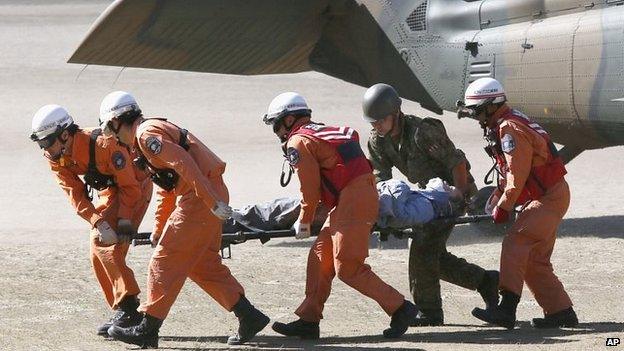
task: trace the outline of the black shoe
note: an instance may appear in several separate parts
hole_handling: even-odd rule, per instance
[[[117,310],[115,310],[115,314],[106,322],[97,328],[97,335],[108,337],[108,329],[114,325],[119,326],[123,328],[139,324],[143,316],[137,311],[139,305],[139,301],[136,297],[136,295],[131,295],[123,298],[120,302]]]
[[[572,307],[563,310],[546,316],[543,318],[534,318],[532,321],[532,326],[535,328],[546,328],[577,327],[579,322],[576,314]]]
[[[485,303],[486,310],[498,305],[499,299],[498,291],[499,277],[499,271],[486,271],[484,275],[483,279],[477,290]]]
[[[303,339],[319,339],[320,330],[319,329],[319,322],[308,322],[300,319],[286,324],[285,323],[277,322],[273,323],[272,328],[277,333],[287,336],[297,336]]]
[[[158,333],[163,321],[147,314],[146,313],[139,325],[124,328],[113,325],[108,329],[108,334],[116,340],[131,344],[137,345],[144,349],[147,348],[158,348]]]
[[[228,345],[240,345],[250,340],[268,324],[270,320],[268,316],[267,316],[257,309],[242,295],[238,303],[234,306],[233,311],[239,320],[239,325],[238,332],[234,335],[229,337],[227,341]]]
[[[509,330],[514,329],[515,325],[515,316],[509,314],[501,310],[500,310],[498,306],[488,309],[474,308],[472,312],[473,316],[483,321],[491,324],[495,324],[502,327],[509,329]]]
[[[410,326],[414,327],[433,326],[440,326],[444,325],[444,318],[442,309],[420,309],[417,313],[413,320],[411,321]]]
[[[107,330],[112,326],[114,322],[122,318],[125,314],[124,312],[119,309],[117,309],[111,318],[107,321],[97,328],[97,335],[108,337],[109,336]]]
[[[416,306],[409,301],[405,300],[399,309],[396,310],[392,316],[390,324],[390,328],[385,329],[383,332],[383,336],[387,338],[398,338],[402,336],[407,330],[411,323],[413,322],[418,311]]]
[[[520,299],[520,296],[508,291],[501,291],[502,299],[500,304],[488,309],[475,308],[472,312],[472,315],[477,318],[488,323],[495,324],[508,329],[514,329],[516,318],[516,309]]]

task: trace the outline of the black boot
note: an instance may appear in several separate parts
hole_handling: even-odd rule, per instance
[[[416,306],[412,303],[410,301],[404,300],[403,304],[393,313],[390,324],[390,328],[385,329],[383,332],[383,336],[387,338],[396,338],[400,337],[405,333],[412,322],[413,322],[418,311]]]
[[[578,326],[578,319],[576,314],[572,307],[570,307],[561,311],[547,315],[543,318],[534,318],[532,321],[532,326],[535,328],[549,328],[574,327]]]
[[[97,335],[108,337],[108,329],[112,326],[114,322],[124,317],[125,313],[120,309],[116,309],[115,312],[112,317],[97,328]]]
[[[489,309],[493,307],[498,305],[499,299],[498,291],[499,275],[499,271],[486,271],[483,277],[482,281],[477,289],[483,300],[484,300],[486,309]]]
[[[147,314],[145,314],[139,325],[124,328],[113,325],[108,331],[108,334],[115,339],[127,343],[137,345],[144,349],[147,348],[158,348],[158,333],[163,321]]]
[[[139,306],[139,301],[135,295],[130,295],[123,298],[120,302],[117,309],[115,310],[115,314],[106,322],[97,328],[97,334],[103,336],[108,336],[108,329],[113,325],[124,327],[128,327],[140,323],[142,316],[137,310]]]
[[[516,315],[516,311],[520,298],[521,297],[509,291],[501,290],[502,299],[500,304],[492,308],[486,309],[476,308],[472,310],[472,315],[477,318],[488,323],[495,324],[508,329],[512,329],[515,327]]]
[[[444,317],[442,309],[420,309],[413,320],[409,325],[413,327],[432,326],[442,326],[444,323]]]
[[[319,339],[320,330],[319,329],[319,322],[308,322],[301,319],[286,324],[285,323],[277,322],[273,323],[272,328],[277,333],[287,336],[297,336],[303,339]]]
[[[233,311],[239,321],[239,326],[237,334],[229,337],[227,343],[230,345],[240,345],[250,340],[269,323],[271,319],[253,306],[244,296],[241,296],[239,300],[233,308]]]

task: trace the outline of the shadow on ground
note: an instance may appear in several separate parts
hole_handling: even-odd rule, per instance
[[[603,216],[579,218],[567,218],[563,220],[559,228],[558,237],[593,237],[605,239],[608,238],[624,238],[624,216],[620,215],[614,215],[610,216]],[[501,241],[508,227],[496,226],[490,223],[479,223],[475,224],[458,226],[453,230],[453,234],[449,240],[449,244],[460,245]]]
[[[162,336],[160,349],[183,350],[213,350],[218,349],[241,350],[255,349],[268,350],[310,350],[314,349],[329,350],[340,350],[353,349],[356,344],[358,350],[366,351],[389,350],[422,350],[422,348],[389,346],[390,343],[405,342],[412,342],[418,344],[454,344],[513,345],[525,345],[564,344],[579,341],[574,336],[590,334],[614,334],[624,332],[624,323],[606,322],[581,323],[577,328],[555,329],[533,329],[528,322],[519,322],[517,328],[512,331],[486,326],[448,326],[449,328],[466,327],[477,328],[470,330],[452,330],[444,331],[444,327],[430,331],[426,328],[417,329],[413,328],[400,340],[386,339],[379,335],[369,335],[342,337],[336,336],[324,337],[319,340],[303,340],[274,336],[258,336],[249,345],[238,347],[222,346],[202,348],[200,347],[170,346],[166,343],[223,343],[228,336],[197,337],[173,336]]]
[[[624,238],[624,216],[620,215],[618,216],[607,216],[580,218],[565,219],[559,229],[559,235],[563,237],[587,237],[610,238]]]

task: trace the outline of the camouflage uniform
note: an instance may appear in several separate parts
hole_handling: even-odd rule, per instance
[[[377,182],[392,178],[392,166],[396,168],[407,177],[409,181],[422,187],[432,178],[439,177],[453,185],[452,169],[461,162],[466,160],[468,170],[470,169],[464,153],[456,148],[448,137],[441,121],[431,118],[421,118],[409,115],[401,115],[399,121],[401,128],[401,134],[398,141],[393,141],[391,137],[380,137],[373,128],[368,143],[369,152]],[[484,277],[484,269],[455,256],[446,250],[446,242],[454,226],[438,227],[425,226],[411,242],[409,258],[409,282],[414,301],[421,309],[441,310],[440,279],[475,291]],[[472,176],[468,173],[470,190],[468,196],[475,194],[477,189]]]

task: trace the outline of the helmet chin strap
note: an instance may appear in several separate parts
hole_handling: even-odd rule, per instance
[[[489,122],[488,124],[489,116],[488,117],[487,112],[484,111],[485,115],[485,118],[479,120],[479,124],[484,131],[485,134],[485,132],[488,127]]]
[[[284,135],[284,136],[279,137],[280,140],[283,144],[283,148],[285,148],[285,143],[288,141],[288,136],[292,130],[292,129],[296,122],[298,118],[295,118],[295,119],[291,124],[290,126],[287,126],[285,122],[287,115],[280,120],[275,122],[282,124],[286,130],[286,132]]]
[[[59,152],[53,155],[51,154],[48,155],[44,154],[45,157],[51,161],[56,162],[61,159],[61,158],[65,153],[66,149],[67,148],[63,147],[59,150]]]
[[[285,120],[286,117],[277,123],[282,123],[286,130],[286,133],[280,137],[281,143],[282,141],[281,147],[283,152],[284,158],[285,158],[283,162],[282,167],[280,178],[280,186],[285,187],[290,183],[294,170],[288,158],[287,149],[288,136],[290,133],[298,118],[297,118],[288,126],[286,125]]]
[[[64,152],[65,149],[63,147],[57,154],[53,155],[46,155],[44,154],[45,157],[51,161],[55,162],[59,160],[63,156]]]
[[[68,139],[68,138],[63,139],[62,136],[62,132],[57,138],[61,144],[62,146],[58,153],[49,156],[45,155],[45,157],[52,161],[56,162],[57,161],[65,154],[66,150],[65,144],[67,143]]]
[[[282,146],[282,150],[284,154],[284,161],[283,161],[281,173],[280,178],[280,186],[285,187],[290,183],[294,170],[292,166],[289,161],[287,153],[287,141],[283,141]],[[288,173],[286,175],[286,168],[288,169]]]
[[[112,125],[112,120],[107,123],[107,127],[116,135],[118,134],[122,126],[121,120],[118,124],[119,124],[117,128],[114,128]]]
[[[479,119],[479,123],[481,127],[484,131],[484,136],[486,132],[486,130],[489,126],[490,122],[490,120],[494,114],[495,114],[498,109],[498,108],[494,111],[491,113],[488,112],[488,107],[493,105],[492,104],[493,98],[490,98],[484,102],[480,108],[485,117],[483,120]]]

